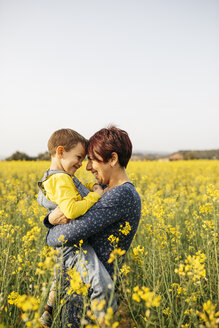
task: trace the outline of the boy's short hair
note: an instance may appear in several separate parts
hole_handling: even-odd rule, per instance
[[[81,135],[75,131],[71,129],[62,129],[55,131],[51,136],[48,141],[48,150],[51,156],[55,155],[57,147],[59,146],[63,146],[66,152],[70,151],[73,148],[79,143],[82,143],[85,147],[86,152],[87,152],[88,142],[88,140]]]

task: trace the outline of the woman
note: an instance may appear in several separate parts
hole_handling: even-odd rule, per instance
[[[95,205],[85,214],[79,218],[71,221],[69,224],[59,224],[67,221],[59,209],[54,210],[44,221],[45,225],[50,228],[47,237],[48,246],[57,247],[62,247],[59,237],[64,235],[67,245],[71,246],[78,243],[82,239],[90,244],[105,267],[111,276],[113,276],[113,263],[108,263],[109,257],[113,249],[113,245],[108,238],[112,235],[119,238],[117,247],[127,251],[136,232],[141,214],[141,203],[139,195],[130,181],[125,170],[132,153],[132,145],[128,135],[126,132],[115,127],[111,127],[102,129],[94,134],[89,141],[87,170],[92,172],[99,183],[106,186],[105,193]],[[67,311],[69,315],[68,324],[70,323],[74,327],[78,327],[76,302],[80,303],[79,299],[75,298],[67,302]],[[124,226],[129,227],[129,234],[123,234],[121,231]],[[84,197],[82,186],[78,185],[78,190]]]

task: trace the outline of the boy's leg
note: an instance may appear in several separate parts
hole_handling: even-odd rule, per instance
[[[108,272],[105,267],[99,259],[96,254],[93,248],[88,244],[84,243],[80,254],[75,255],[73,262],[70,258],[65,262],[65,267],[70,267],[75,266],[80,275],[83,282],[91,285],[91,291],[90,298],[92,303],[95,301],[99,302],[104,299],[106,302],[105,308],[99,312],[103,312],[107,307],[111,306],[115,312],[117,309],[117,300],[114,291],[114,285],[112,280]]]
[[[52,326],[53,316],[53,308],[55,304],[56,298],[56,276],[53,277],[52,285],[51,285],[48,297],[47,303],[45,307],[45,309],[40,319],[41,325],[44,327],[50,327]]]
[[[50,305],[48,306],[53,307],[55,303],[56,299],[56,279],[54,279],[51,286],[48,298],[47,305]]]

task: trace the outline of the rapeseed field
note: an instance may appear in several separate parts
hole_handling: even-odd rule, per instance
[[[138,231],[130,249],[127,253],[125,263],[119,273],[117,263],[124,251],[116,247],[117,239],[113,236],[108,236],[115,247],[108,261],[115,262],[115,280],[120,279],[119,295],[120,299],[120,306],[114,317],[110,306],[101,323],[95,322],[94,309],[86,310],[86,303],[82,325],[87,328],[104,327],[138,328],[147,327],[219,327],[219,270],[218,263],[219,246],[218,242],[219,194],[219,161],[140,162],[130,162],[127,171],[142,200],[142,215]],[[40,327],[39,320],[45,304],[53,276],[53,272],[56,265],[56,251],[46,246],[45,239],[47,231],[42,222],[47,211],[37,204],[37,182],[49,166],[49,162],[2,162],[0,164],[0,205],[0,328],[9,327]],[[72,280],[71,289],[81,294],[86,298],[86,286],[82,285],[76,271],[73,269],[68,272]],[[84,166],[75,174],[83,183],[94,179]],[[53,327],[59,328],[59,314],[63,300],[61,298],[56,310]],[[128,234],[131,228],[127,221],[125,226],[121,228],[121,233]],[[92,305],[100,310],[105,304]],[[93,320],[92,324],[87,322],[85,315]]]

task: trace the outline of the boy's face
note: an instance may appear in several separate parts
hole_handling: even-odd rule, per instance
[[[84,159],[86,155],[85,148],[83,144],[82,143],[78,143],[76,146],[69,151],[67,153],[64,149],[63,151],[60,159],[63,170],[73,176],[75,174],[76,170],[82,166],[82,162]]]

